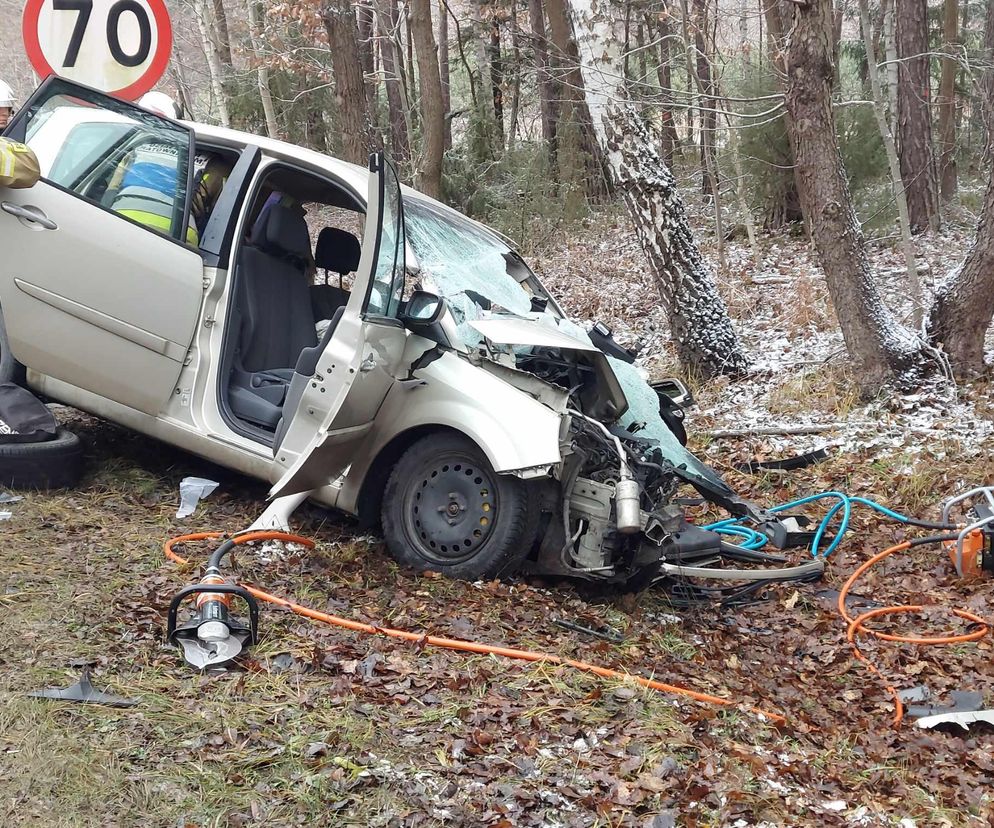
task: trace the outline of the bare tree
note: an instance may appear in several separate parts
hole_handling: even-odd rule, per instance
[[[442,94],[442,105],[444,113],[444,145],[447,150],[452,147],[452,120],[450,86],[450,64],[448,31],[449,30],[446,0],[441,0],[438,9],[439,16],[438,25],[438,50],[439,70]]]
[[[670,60],[670,41],[673,35],[668,9],[658,15],[657,32],[659,40],[659,48],[657,68],[657,77],[660,90],[661,144],[663,157],[667,164],[671,164],[678,145],[678,138],[673,113],[672,74]]]
[[[381,58],[388,103],[391,141],[391,151],[394,161],[402,165],[406,164],[410,157],[410,131],[407,115],[408,109],[401,77],[401,61],[394,33],[397,25],[397,0],[380,0],[377,15]]]
[[[195,0],[193,7],[206,59],[209,80],[213,102],[217,109],[219,120],[222,126],[231,127],[231,122],[226,91],[224,87],[222,66],[216,42],[213,36],[213,8],[208,8],[207,0]]]
[[[988,167],[988,182],[975,240],[963,264],[937,289],[935,299],[927,320],[927,330],[934,341],[942,345],[954,370],[960,375],[976,374],[984,369],[984,343],[994,312],[994,174]],[[989,69],[982,88],[982,100],[989,113],[994,107],[994,79],[989,75],[994,69]],[[986,43],[988,58],[994,51],[994,2],[987,6],[985,29],[990,38]],[[994,144],[994,137],[988,132],[988,156]]]
[[[230,68],[233,64],[231,44],[226,10],[223,0],[212,0],[213,21],[215,34],[214,39],[220,59],[224,65]]]
[[[878,130],[884,145],[891,179],[891,184],[898,210],[899,225],[902,238],[901,248],[905,261],[907,277],[915,304],[915,321],[920,324],[924,306],[923,289],[918,275],[906,195],[901,175],[900,164],[895,141],[886,117],[886,102],[880,81],[868,4],[868,0],[859,0],[859,7],[862,35],[868,63],[867,78],[870,84]]]
[[[374,146],[374,138],[365,89],[359,47],[359,34],[356,16],[352,5],[346,0],[325,0],[319,13],[326,32],[332,61],[344,153],[346,160],[363,165],[367,163],[369,153]]]
[[[266,123],[267,135],[274,139],[279,137],[279,130],[272,96],[269,84],[269,70],[262,52],[262,29],[256,0],[245,0],[248,14],[250,42],[253,50],[256,63],[257,83]]]
[[[958,0],[944,0],[943,30],[944,48],[945,53],[941,62],[941,73],[938,99],[939,117],[939,159],[940,195],[944,202],[951,200],[956,194],[957,186],[956,141],[956,117],[955,81],[958,64],[954,54],[959,39],[958,22]]]
[[[924,341],[898,323],[877,289],[866,253],[861,227],[855,213],[842,162],[831,104],[834,71],[833,54],[834,19],[831,0],[809,0],[803,3],[776,0],[789,39],[786,57],[786,89],[787,125],[796,164],[796,177],[803,207],[825,275],[829,292],[860,386],[873,391],[893,375],[906,382],[915,380],[927,367]]]
[[[686,369],[704,376],[742,372],[748,364],[712,275],[704,263],[690,229],[687,212],[671,172],[660,157],[633,104],[627,98],[619,44],[623,42],[624,15],[615,4],[593,0],[574,0],[570,3],[580,54],[584,89],[594,131],[604,155],[614,186],[621,193],[657,284],[679,358]]]
[[[414,42],[417,55],[421,93],[420,100],[424,138],[423,160],[420,173],[419,186],[428,195],[438,199],[441,194],[441,172],[444,149],[444,113],[439,68],[433,32],[431,10],[431,0],[412,0],[410,22],[411,37]]]
[[[896,42],[898,62],[898,132],[902,177],[907,195],[912,232],[919,233],[929,229],[936,230],[939,222],[935,167],[931,131],[931,104],[927,5],[926,0],[894,0],[896,11]]]
[[[529,0],[529,18],[532,35],[534,60],[540,101],[540,111],[543,143],[547,152],[550,170],[555,170],[557,163],[557,110],[553,79],[550,72],[546,33],[545,16],[542,0]]]

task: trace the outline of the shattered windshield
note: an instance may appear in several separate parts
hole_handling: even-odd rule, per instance
[[[512,250],[496,236],[458,215],[425,201],[407,197],[404,201],[404,215],[408,242],[417,259],[420,270],[418,275],[423,287],[444,297],[455,320],[458,333],[466,345],[473,347],[480,344],[483,336],[468,323],[502,313],[531,319],[539,324],[557,328],[587,344],[592,344],[586,331],[576,323],[562,318],[549,307],[546,311],[532,311],[532,296],[536,295],[534,277]],[[685,468],[689,477],[701,480],[711,487],[727,488],[715,473],[681,445],[659,414],[659,399],[639,367],[608,356],[608,360],[629,404],[628,409],[617,422],[644,438],[657,442],[664,456],[675,466]]]

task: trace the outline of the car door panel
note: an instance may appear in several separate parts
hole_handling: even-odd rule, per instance
[[[367,214],[362,253],[349,303],[322,355],[295,411],[283,413],[293,418],[274,460],[274,485],[269,495],[276,497],[319,488],[340,475],[351,462],[351,451],[372,428],[376,415],[396,377],[405,352],[407,332],[397,319],[386,314],[392,309],[387,298],[384,307],[371,314],[370,295],[378,273],[403,274],[403,241],[399,184],[391,167],[379,153],[371,159]],[[394,222],[393,236],[383,235],[384,221]],[[389,290],[380,294],[388,298]]]
[[[13,356],[27,367],[150,414],[161,412],[179,375],[196,327],[203,298],[203,262],[197,250],[103,206],[92,198],[43,178],[32,189],[0,191],[0,250],[0,302]],[[88,105],[72,115],[100,122],[102,96],[85,89]],[[168,123],[180,150],[186,134],[192,152],[192,136],[188,129]],[[59,139],[43,122],[34,132],[50,143]],[[75,86],[59,79],[59,99],[69,100]],[[155,129],[154,116],[138,111],[141,129]],[[183,203],[176,201],[177,226],[186,227]],[[74,108],[68,105],[55,108],[59,116]],[[127,113],[126,105],[115,101],[111,105]]]

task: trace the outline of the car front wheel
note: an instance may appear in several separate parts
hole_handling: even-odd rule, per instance
[[[472,441],[458,434],[444,433],[425,436],[412,445],[396,464],[386,486],[381,515],[384,534],[391,554],[400,564],[420,570],[431,570],[464,580],[490,579],[513,575],[531,550],[537,534],[539,511],[526,483],[518,478],[495,473],[485,455]]]

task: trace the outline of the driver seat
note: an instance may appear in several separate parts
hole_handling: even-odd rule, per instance
[[[281,417],[283,403],[294,372],[293,368],[303,350],[315,346],[317,341],[306,267],[310,256],[310,239],[304,216],[285,206],[274,204],[253,236],[254,245],[243,245],[238,264],[236,307],[239,313],[237,340],[229,389],[229,404],[238,417],[270,430],[275,429]]]

